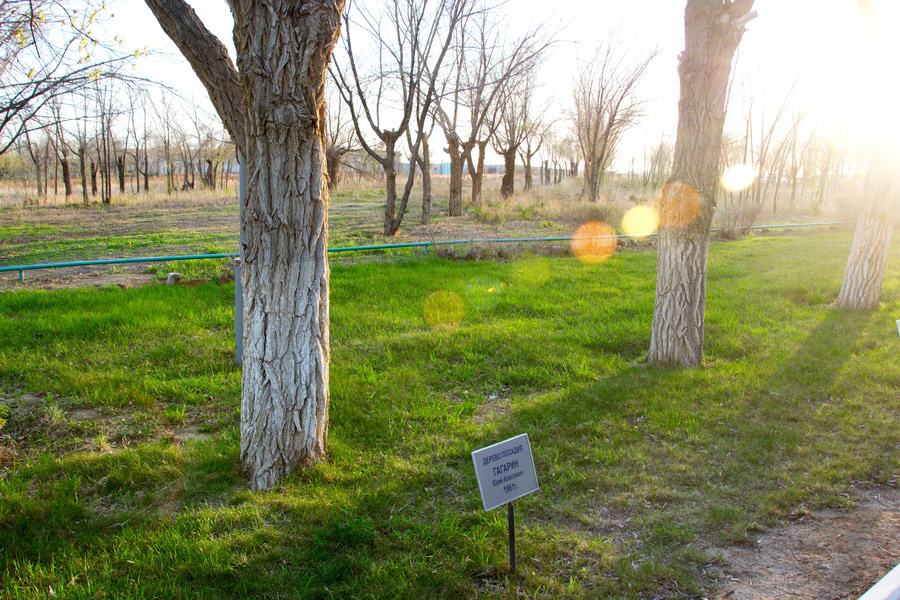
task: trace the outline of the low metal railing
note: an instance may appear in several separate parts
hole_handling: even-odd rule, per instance
[[[25,271],[45,269],[136,263],[163,262],[190,260],[236,258],[240,257],[240,253],[220,253],[218,254],[204,254],[106,259],[20,265],[0,267],[0,272],[19,272],[19,281],[24,281]],[[484,238],[453,240],[442,240],[359,246],[334,247],[327,249],[329,253],[382,250],[400,248],[424,248],[426,255],[429,248],[433,246],[470,244],[475,243],[532,243],[576,240],[581,238],[575,236],[533,237],[514,238]],[[818,222],[816,223],[802,223],[753,226],[748,229],[756,230],[841,225],[848,222]],[[591,236],[591,239],[626,239],[636,237],[625,234],[602,236]],[[643,237],[654,237],[659,234],[653,233]],[[712,228],[711,232],[722,231],[718,228]]]

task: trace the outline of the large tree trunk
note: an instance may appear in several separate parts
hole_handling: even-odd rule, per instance
[[[738,0],[724,3],[720,0],[688,0],[685,15],[685,49],[680,57],[678,71],[681,83],[677,137],[671,178],[664,188],[660,205],[660,222],[656,292],[649,357],[653,363],[698,367],[702,361],[708,245],[718,186],[718,169],[725,116],[725,103],[732,59],[744,31],[744,23],[752,6],[752,0]]]
[[[447,152],[450,157],[449,205],[448,212],[449,216],[462,216],[462,191],[463,169],[463,157],[459,142],[451,138],[448,142]]]
[[[853,242],[841,289],[836,302],[837,307],[861,310],[870,310],[878,307],[886,269],[888,252],[896,215],[896,199],[897,189],[895,172],[896,162],[889,157],[895,155],[889,150],[892,146],[891,140],[881,140],[873,154],[871,166],[867,177],[864,208],[858,220]]]
[[[506,199],[510,198],[514,193],[514,188],[516,164],[516,153],[514,149],[512,151],[508,151],[503,154],[504,162],[504,174],[501,181],[500,194],[501,198]]]
[[[343,2],[309,2],[300,8],[286,0],[259,3],[252,0],[233,0],[237,51],[246,104],[248,185],[242,224],[243,240],[244,338],[241,457],[254,489],[270,489],[295,467],[324,458],[328,423],[329,315],[329,271],[327,261],[327,233],[328,197],[325,170],[325,74],[339,26]]]
[[[300,4],[287,0],[231,0],[239,74],[231,64],[224,46],[201,24],[193,11],[181,0],[146,0],[165,30],[183,52],[208,89],[214,105],[247,164],[247,192],[242,210],[242,258],[241,277],[244,294],[244,340],[241,418],[241,459],[253,490],[270,489],[296,467],[324,458],[328,425],[329,313],[329,272],[327,262],[327,223],[328,197],[325,167],[325,73],[339,29],[344,0],[311,0]]]

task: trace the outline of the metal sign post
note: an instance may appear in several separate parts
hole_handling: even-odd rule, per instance
[[[513,501],[539,490],[529,440],[526,433],[472,452],[472,456],[482,500],[485,512],[506,504],[509,540],[510,566],[510,574],[516,574],[515,529],[515,515]]]
[[[507,521],[508,519],[509,549],[510,574],[515,575],[516,571],[515,533],[514,524],[514,504],[512,501],[507,504],[508,510]]]

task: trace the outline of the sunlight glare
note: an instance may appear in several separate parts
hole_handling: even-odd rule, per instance
[[[604,261],[614,253],[618,243],[615,232],[612,227],[602,222],[589,222],[578,228],[572,241],[572,250],[576,257],[587,263],[595,263]]]
[[[657,209],[650,206],[642,205],[638,205],[628,210],[624,215],[622,221],[622,228],[626,234],[632,237],[639,238],[647,237],[657,231],[659,223],[659,215]]]
[[[526,287],[538,287],[547,282],[550,276],[550,270],[546,261],[539,259],[528,259],[514,262],[512,270],[512,279],[518,285]]]
[[[742,191],[748,188],[753,184],[756,175],[752,166],[745,164],[738,164],[727,167],[720,178],[720,182],[725,191],[736,192]]]
[[[660,215],[660,227],[684,227],[693,223],[699,215],[702,207],[702,195],[693,185],[678,181],[671,181],[664,186],[659,195]]]

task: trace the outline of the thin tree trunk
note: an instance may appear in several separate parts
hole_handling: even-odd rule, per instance
[[[98,167],[92,157],[90,161],[91,185],[91,194],[94,198],[97,194],[98,187],[97,182],[97,175]]]
[[[481,208],[482,204],[482,191],[486,149],[488,141],[476,142],[479,152],[477,165],[473,170],[472,159],[470,154],[469,163],[471,174],[472,185],[471,196],[471,205],[473,209]]]
[[[340,181],[340,172],[341,152],[335,147],[329,146],[326,150],[326,163],[328,178],[328,186],[329,192],[335,191]]]
[[[43,171],[44,167],[40,152],[38,148],[38,152],[32,156],[35,167],[36,181],[36,191],[38,199],[46,197],[46,189],[44,186],[44,175]]]
[[[533,177],[531,161],[533,156],[527,153],[526,154],[523,161],[524,165],[524,182],[523,191],[529,191],[533,186]]]
[[[427,136],[423,136],[421,157],[419,160],[422,176],[423,193],[422,202],[422,210],[420,222],[423,226],[429,224],[431,219],[432,189],[430,154],[430,150]]]
[[[144,192],[148,194],[150,190],[149,181],[149,162],[148,158],[146,145],[145,144],[144,153],[144,157],[143,161],[144,165],[143,176]]]
[[[89,206],[89,201],[86,177],[85,152],[85,148],[81,147],[78,150],[79,165],[82,191],[82,199],[84,206]]]
[[[120,193],[124,194],[126,190],[125,187],[125,166],[124,156],[116,156],[116,166],[118,179],[119,189]]]
[[[397,197],[396,180],[395,160],[396,156],[395,151],[396,140],[387,135],[388,139],[385,142],[385,161],[383,166],[385,175],[386,185],[386,196],[384,228],[384,236],[390,236],[394,234],[394,222],[396,218],[396,201]]]
[[[825,161],[813,207],[813,212],[816,216],[819,214],[823,205],[828,178],[829,171],[830,171],[833,152],[831,144],[829,144],[827,149]]]
[[[458,141],[451,138],[448,142],[447,152],[450,158],[449,204],[448,211],[449,216],[462,216],[462,191],[463,169],[463,161],[462,152]]]
[[[661,199],[656,292],[649,357],[652,363],[698,367],[702,362],[708,245],[717,191],[727,89],[733,56],[744,32],[741,20],[752,9],[752,0],[738,0],[724,4],[719,0],[688,0],[685,15],[685,49],[680,56],[678,69],[681,85],[677,137],[671,178],[664,188]]]
[[[503,153],[504,163],[504,174],[501,182],[500,195],[502,199],[507,199],[514,195],[514,188],[516,164],[516,155],[515,150]]]
[[[68,158],[64,156],[59,162],[60,164],[64,186],[65,196],[67,200],[71,197],[72,192],[72,188],[70,168],[70,164]]]

